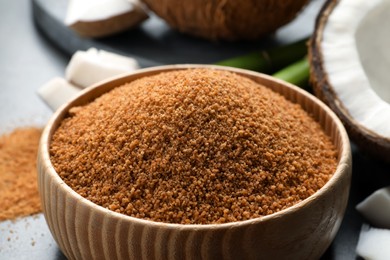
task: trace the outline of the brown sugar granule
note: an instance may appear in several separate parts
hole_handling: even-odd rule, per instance
[[[248,79],[232,73],[208,69],[193,69],[165,73],[140,79],[116,88],[87,105],[73,108],[54,134],[50,149],[52,162],[56,170],[68,185],[81,195],[95,203],[111,210],[139,218],[171,223],[196,224],[223,223],[244,220],[273,213],[291,206],[313,194],[327,182],[336,168],[337,153],[334,147],[319,125],[298,105],[290,102],[280,95]]]
[[[36,160],[39,141],[42,129],[33,127],[28,127],[24,128],[16,128],[10,133],[0,136],[0,221],[8,219],[12,219],[37,213],[41,211],[41,207],[37,184],[37,179]]]

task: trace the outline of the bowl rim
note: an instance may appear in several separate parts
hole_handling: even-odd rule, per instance
[[[328,106],[316,97],[308,92],[294,85],[266,74],[247,70],[217,65],[195,64],[177,64],[175,65],[165,65],[139,69],[129,73],[125,73],[99,82],[83,90],[78,94],[56,110],[47,123],[42,133],[38,152],[41,157],[41,162],[45,170],[38,170],[38,174],[49,174],[52,180],[71,197],[81,203],[105,215],[119,220],[159,227],[188,230],[219,229],[231,228],[246,225],[252,225],[259,222],[263,222],[291,214],[311,204],[331,187],[335,185],[345,174],[351,175],[351,162],[352,158],[349,138],[345,129],[339,118],[336,115]],[[55,170],[50,160],[50,155],[49,148],[52,135],[56,131],[55,122],[58,118],[63,119],[71,107],[73,107],[73,103],[91,92],[103,87],[108,84],[118,81],[122,81],[127,78],[137,75],[142,75],[146,76],[174,70],[192,69],[193,68],[207,68],[223,70],[238,73],[243,76],[260,77],[267,81],[272,81],[285,87],[289,88],[315,103],[330,117],[335,125],[341,139],[340,148],[338,152],[338,161],[336,169],[332,176],[322,187],[309,197],[287,208],[268,215],[258,217],[245,220],[224,223],[196,224],[184,224],[163,222],[159,222],[152,220],[138,218],[120,213],[115,212],[97,204],[83,197],[66,184]],[[94,96],[93,100],[109,91],[104,91],[98,95]],[[39,172],[44,171],[44,173]]]

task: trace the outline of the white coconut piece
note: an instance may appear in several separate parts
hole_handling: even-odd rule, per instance
[[[360,125],[386,138],[390,138],[390,94],[389,81],[390,53],[387,48],[390,44],[390,16],[388,10],[390,10],[390,0],[343,0],[337,2],[337,7],[329,14],[328,21],[323,29],[322,54],[324,67],[328,74],[328,79],[343,106]]]
[[[356,206],[356,209],[373,225],[377,227],[386,228],[390,229],[390,186],[377,190]]]
[[[134,9],[134,5],[126,0],[70,0],[69,2],[67,11],[65,19],[65,24],[69,26],[79,21],[83,21],[86,22],[90,21],[103,20],[119,14],[125,13]]]
[[[46,83],[41,87],[37,91],[38,94],[43,101],[54,111],[74,97],[81,91],[81,89],[67,82],[64,78],[56,77]]]
[[[78,33],[79,35],[87,37],[102,37],[114,34],[126,30],[139,24],[149,17],[139,0],[69,0],[68,7],[64,23]]]
[[[359,240],[357,245],[356,252],[359,256],[367,260],[386,260],[390,259],[390,230],[386,229],[371,228],[367,225],[363,225],[360,232]]]
[[[86,88],[98,82],[121,74],[130,72],[139,68],[139,64],[135,59],[110,52],[95,49],[94,47],[86,51],[77,51],[72,57],[65,71],[65,78],[70,82],[81,88]]]

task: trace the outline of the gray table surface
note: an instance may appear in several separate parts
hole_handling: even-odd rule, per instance
[[[51,115],[51,111],[39,98],[36,94],[36,90],[44,83],[53,77],[63,75],[65,67],[68,61],[68,57],[45,41],[35,28],[32,17],[30,1],[26,0],[17,1],[9,0],[0,0],[0,108],[0,133],[7,132],[19,126],[43,126]],[[24,218],[14,221],[8,221],[0,222],[0,260],[47,259],[64,259],[49,231],[42,214],[36,216]]]
[[[40,32],[34,24],[32,12],[32,2],[27,0],[16,1],[10,0],[0,0],[0,83],[0,133],[7,132],[18,126],[43,126],[52,114],[51,110],[37,97],[36,91],[40,86],[55,76],[63,76],[65,67],[68,63],[71,52],[77,49],[77,45],[72,45],[67,49],[55,44]],[[348,207],[344,220],[335,240],[323,257],[323,259],[356,259],[355,249],[361,225],[365,220],[354,210],[354,206],[373,191],[390,183],[390,166],[366,157],[352,144],[353,152],[354,167],[351,193]],[[49,259],[65,259],[51,235],[42,214],[23,218],[17,220],[0,222],[0,259]],[[265,44],[288,42],[300,38],[311,31],[314,21],[314,16],[323,0],[313,0],[312,7],[303,14],[303,18],[279,31],[273,39]],[[92,46],[112,48],[111,40],[95,41],[80,41],[84,44],[83,49]],[[120,52],[126,52],[125,46],[120,44],[113,46]],[[143,53],[138,45],[134,55]],[[157,63],[164,63],[164,58],[160,59]],[[158,49],[152,50],[158,53]],[[156,33],[155,37],[159,37]]]

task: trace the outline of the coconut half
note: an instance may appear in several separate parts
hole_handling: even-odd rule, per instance
[[[95,38],[103,37],[115,34],[136,26],[148,18],[148,15],[138,0],[69,0],[65,21],[65,24],[81,36]]]
[[[260,38],[274,31],[294,19],[299,11],[307,4],[308,0],[243,0],[239,1],[235,0],[186,0],[182,1],[178,0],[141,0],[153,11],[164,20],[172,27],[183,33],[208,39],[239,40],[252,40]]]
[[[315,30],[309,45],[309,55],[311,71],[311,78],[315,94],[332,108],[344,123],[351,138],[356,144],[360,146],[361,150],[390,163],[390,52],[388,48],[390,44],[390,0],[328,0],[323,7],[318,16]]]

